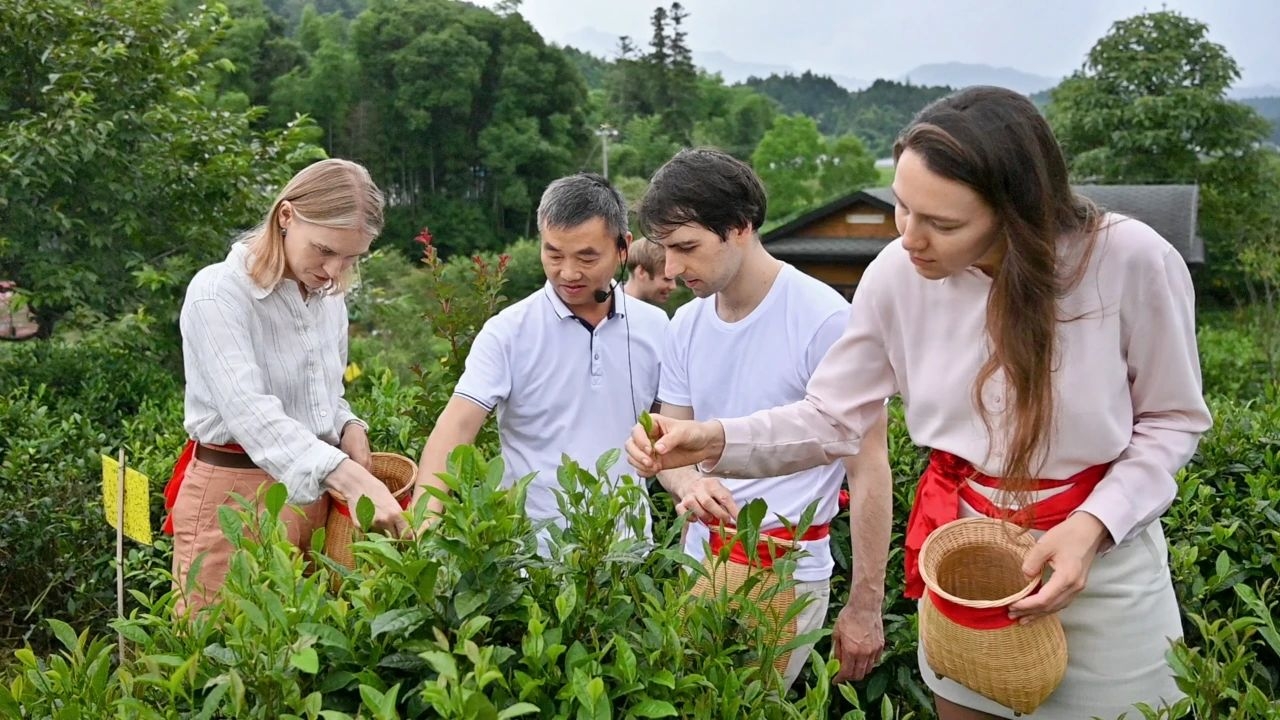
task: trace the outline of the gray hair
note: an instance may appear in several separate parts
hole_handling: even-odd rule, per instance
[[[592,173],[580,173],[555,180],[544,191],[537,212],[538,227],[540,231],[550,228],[563,229],[574,228],[597,217],[604,219],[608,232],[615,237],[623,237],[628,231],[627,205],[621,193],[602,176]]]

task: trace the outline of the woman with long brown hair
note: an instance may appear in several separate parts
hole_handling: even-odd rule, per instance
[[[164,529],[174,535],[173,564],[177,614],[207,606],[223,583],[233,548],[217,521],[218,507],[235,502],[234,495],[261,502],[264,489],[276,481],[287,487],[289,506],[280,514],[290,541],[307,550],[313,528],[324,525],[328,507],[326,489],[336,490],[353,503],[361,496],[369,496],[375,507],[374,525],[397,534],[407,530],[402,510],[385,486],[369,472],[370,452],[365,423],[355,416],[343,396],[343,374],[346,366],[348,318],[344,297],[356,263],[382,229],[384,197],[362,165],[332,158],[304,168],[280,191],[261,224],[233,244],[225,260],[200,270],[190,282],[180,316],[186,385],[184,426],[190,438],[164,494],[170,513]]]
[[[1043,118],[1027,98],[1004,89],[980,87],[960,91],[923,109],[895,144],[898,238],[867,269],[857,290],[848,327],[812,377],[806,400],[741,418],[697,423],[656,417],[655,441],[637,427],[626,447],[632,463],[643,473],[698,463],[722,478],[787,474],[855,453],[886,398],[901,395],[912,441],[932,450],[928,469],[921,479],[907,530],[907,595],[919,598],[923,587],[914,560],[930,531],[961,516],[1015,517],[1035,529],[1039,539],[1022,566],[1029,579],[1053,569],[1040,591],[1010,606],[1010,616],[1022,622],[1059,612],[1070,650],[1066,677],[1033,718],[1116,717],[1138,703],[1171,703],[1180,696],[1163,656],[1181,630],[1159,518],[1176,496],[1175,473],[1189,460],[1211,420],[1202,396],[1195,335],[1193,289],[1185,263],[1172,246],[1142,222],[1099,210],[1072,192],[1062,152]],[[944,720],[1014,716],[1012,711],[930,671],[921,654],[921,670]]]

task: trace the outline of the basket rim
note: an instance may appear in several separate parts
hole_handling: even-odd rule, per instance
[[[382,451],[371,452],[371,460],[378,457],[390,457],[407,463],[412,470],[414,475],[416,475],[417,467],[416,463],[409,457],[399,453]],[[347,500],[345,496],[336,490],[327,487],[325,491],[331,496],[331,501],[347,505]],[[408,492],[411,492],[415,485],[412,480],[399,489],[391,493],[393,497],[398,499]]]
[[[941,531],[966,524],[1007,525],[1006,521],[997,518],[981,517],[970,517],[957,519],[944,524],[931,532],[922,545],[919,553],[918,568],[921,578],[930,592],[947,601],[959,605],[976,609],[987,609],[1009,605],[1028,596],[1035,591],[1040,582],[1040,577],[1033,577],[1017,592],[1002,598],[991,600],[976,600],[961,598],[946,592],[940,588],[931,570],[926,567],[925,559],[931,543],[941,536]],[[1015,546],[1011,544],[1004,546],[1015,552],[1019,549]]]

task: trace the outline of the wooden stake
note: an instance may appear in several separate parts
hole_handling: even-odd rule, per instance
[[[122,447],[119,451],[119,459],[118,496],[116,536],[116,565],[117,613],[119,619],[124,620],[124,585],[123,560],[125,509],[126,458],[125,451]],[[118,631],[119,663],[123,665],[125,658],[125,640],[123,634]]]

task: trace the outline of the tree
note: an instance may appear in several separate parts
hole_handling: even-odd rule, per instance
[[[752,164],[765,186],[768,194],[770,219],[780,219],[811,205],[815,198],[815,186],[820,170],[819,161],[826,147],[813,119],[800,115],[778,115],[752,155]]]
[[[831,141],[826,155],[822,163],[819,182],[822,198],[827,199],[857,191],[875,184],[879,177],[875,167],[875,160],[856,136],[844,135]]]
[[[697,86],[697,71],[692,59],[692,52],[687,43],[687,34],[683,27],[684,20],[688,17],[688,13],[679,2],[673,2],[667,15],[670,26],[670,35],[666,42],[669,55],[668,65],[665,69],[666,87],[668,102],[663,108],[662,113],[664,128],[669,135],[686,145],[690,140],[694,122],[692,107],[696,102]]]
[[[359,93],[359,63],[347,39],[347,21],[337,14],[321,15],[308,6],[303,12],[298,34],[305,60],[302,64],[275,78],[272,87],[269,117],[275,125],[284,124],[298,114],[309,114],[324,131],[324,146],[329,155],[345,157],[355,155],[356,142],[351,136],[349,119]]]
[[[1266,136],[1267,128],[1255,111],[1225,98],[1226,89],[1240,76],[1238,66],[1222,46],[1207,39],[1208,26],[1171,11],[1159,11],[1120,21],[1090,51],[1083,66],[1054,90],[1047,112],[1061,143],[1072,158],[1072,171],[1079,177],[1114,182],[1188,182],[1203,176],[1204,162],[1238,158],[1251,152],[1251,146]]]
[[[1252,190],[1265,180],[1265,160],[1260,146],[1268,131],[1267,123],[1250,108],[1228,100],[1224,92],[1239,75],[1238,66],[1222,46],[1209,40],[1207,25],[1168,10],[1140,15],[1115,23],[1108,34],[1094,45],[1081,68],[1054,90],[1046,113],[1070,161],[1075,180],[1108,183],[1198,183],[1201,187],[1201,231],[1206,243],[1209,288],[1236,295],[1241,285],[1239,255],[1257,228],[1251,226]]]
[[[548,46],[519,13],[499,15],[473,5],[445,0],[373,0],[352,26],[352,49],[360,64],[360,98],[353,111],[367,113],[369,129],[356,151],[398,201],[387,218],[398,229],[430,224],[441,239],[441,253],[497,247],[530,230],[535,200],[547,183],[575,168],[575,158],[589,146],[585,117],[587,85],[562,51]]]
[[[250,128],[258,113],[217,110],[202,102],[210,46],[200,39],[213,38],[224,17],[210,13],[174,21],[167,0],[48,0],[35,6],[20,0],[0,0],[0,26],[6,29],[0,49],[0,267],[30,293],[30,302],[46,334],[73,308],[108,317],[135,310],[155,299],[162,313],[174,311],[182,287],[196,267],[220,257],[235,230],[257,222],[272,192],[298,167],[322,154],[305,140],[312,132],[305,123],[263,134]]]

